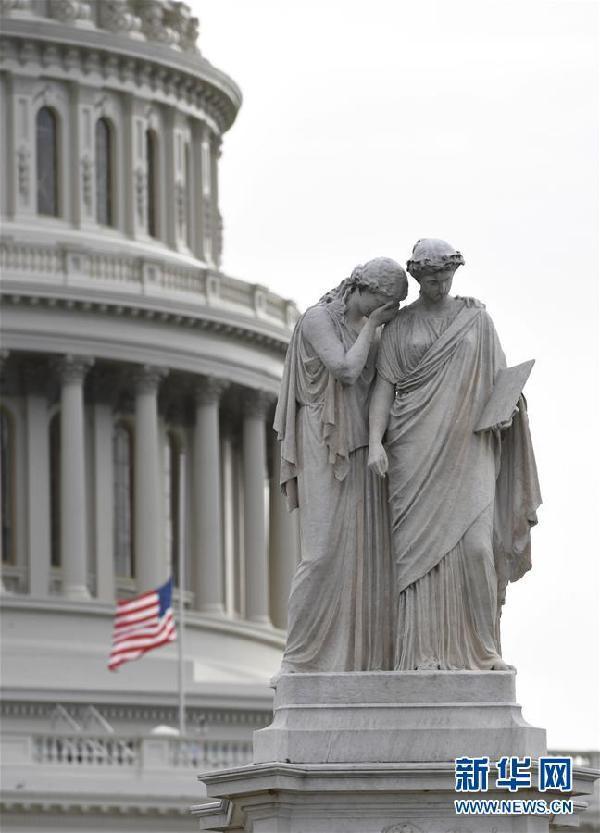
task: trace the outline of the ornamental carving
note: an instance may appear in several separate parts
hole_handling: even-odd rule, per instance
[[[216,219],[213,237],[213,260],[216,265],[220,265],[223,246],[223,217],[217,209],[216,214]]]
[[[145,63],[150,65],[150,85],[157,92],[156,102],[164,101],[164,97],[170,97],[170,104],[177,103],[172,99],[179,95],[178,99],[203,112],[196,116],[205,120],[207,115],[216,123],[219,131],[225,131],[231,126],[239,105],[238,90],[234,88],[225,90],[215,86],[210,77],[201,81],[195,73],[173,68],[169,69],[157,62],[148,59]],[[55,53],[48,49],[48,42],[28,40],[6,36],[2,41],[5,69],[14,71],[15,65],[35,65],[42,67],[51,62],[52,54],[56,54],[56,64],[61,64],[66,71],[74,75],[81,70],[82,62],[86,52],[85,48],[72,45],[57,48]],[[136,60],[129,56],[110,53],[101,58],[101,67],[106,77],[115,78],[131,92],[131,83],[136,84]],[[149,80],[144,76],[141,80],[145,83]]]
[[[203,377],[194,385],[194,399],[196,404],[203,405],[214,404],[218,403],[221,397],[229,386],[229,382],[213,377]]]
[[[31,0],[0,0],[0,13],[5,16],[14,11],[19,12],[31,12]]]
[[[135,189],[137,214],[139,223],[143,223],[145,216],[146,181],[147,177],[144,169],[142,166],[138,166],[135,171],[135,180],[134,185]]]
[[[180,181],[175,184],[175,199],[177,222],[180,236],[183,236],[186,222],[186,190],[184,184]]]
[[[63,61],[64,61],[65,70],[69,71],[80,69],[81,63],[81,57],[80,50],[75,47],[70,47],[65,50]]]
[[[55,44],[46,44],[42,49],[41,58],[41,62],[44,67],[56,65],[59,63],[59,50]]]
[[[209,200],[204,200],[204,209],[203,213],[204,217],[204,234],[205,240],[209,240],[212,238],[213,224],[213,212],[212,207]]]
[[[274,402],[277,397],[265,391],[253,390],[248,392],[244,395],[243,402],[243,411],[246,416],[262,419],[266,418],[269,408]],[[405,833],[412,833],[410,830]],[[389,833],[395,833],[393,830]],[[404,833],[400,831],[397,833]]]
[[[82,199],[88,213],[91,213],[92,209],[92,174],[93,166],[91,158],[87,155],[81,159],[82,183]]]
[[[17,174],[19,194],[23,202],[27,202],[29,198],[30,182],[30,164],[29,166],[30,154],[28,148],[25,146],[21,146],[18,151],[17,157]]]
[[[165,378],[168,374],[168,369],[144,364],[134,369],[132,374],[134,386],[136,393],[155,393],[161,380]]]
[[[199,32],[199,23],[198,19],[192,16],[190,8],[182,2],[171,2],[167,4],[165,11],[165,21],[176,37],[176,41],[182,50],[187,51],[196,49],[196,43]]]
[[[85,376],[94,363],[94,359],[87,356],[80,356],[68,354],[54,360],[53,366],[62,384],[77,383],[83,382]]]
[[[49,8],[51,17],[64,23],[71,24],[78,20],[91,20],[91,12],[89,3],[84,0],[50,0]]]
[[[108,30],[114,32],[123,32],[125,33],[141,31],[141,21],[133,12],[129,0],[104,0],[99,6],[99,25]]]
[[[147,39],[166,44],[167,45],[176,44],[179,39],[176,32],[169,27],[165,18],[165,7],[161,0],[138,0],[136,8],[141,20],[142,30]]]
[[[101,65],[100,54],[95,50],[86,50],[82,64],[83,71],[86,73],[100,72]]]

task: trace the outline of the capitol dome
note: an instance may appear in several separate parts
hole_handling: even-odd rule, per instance
[[[149,831],[170,813],[169,829],[193,829],[182,796],[194,796],[198,771],[250,760],[252,731],[270,721],[269,677],[277,670],[283,645],[287,594],[298,551],[295,518],[287,514],[278,485],[278,460],[271,424],[287,343],[298,313],[295,305],[262,287],[229,277],[221,269],[222,228],[217,181],[222,138],[233,124],[242,100],[237,84],[206,60],[197,46],[198,22],[184,3],[166,0],[1,0],[0,104],[2,329],[1,459],[4,802],[6,830],[46,828],[45,812],[74,814],[68,829],[96,830],[96,814],[117,814],[111,829],[130,829],[129,816],[145,812]],[[178,601],[178,547],[184,547],[185,656],[184,667],[189,738],[150,734],[155,726],[177,724],[177,645],[166,645],[112,674],[107,669],[115,601],[153,589],[172,576]]]

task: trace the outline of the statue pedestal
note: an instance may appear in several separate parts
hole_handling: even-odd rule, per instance
[[[453,762],[455,757],[485,755],[494,760],[506,755],[537,756],[546,752],[545,730],[530,727],[524,720],[515,698],[515,672],[465,672],[416,671],[412,672],[356,672],[283,675],[279,682],[275,698],[273,724],[254,735],[254,763],[274,761],[297,763],[401,763]]]
[[[545,731],[527,725],[515,700],[515,672],[431,672],[362,672],[283,675],[278,682],[272,725],[254,734],[254,765],[200,775],[206,786],[208,801],[194,809],[202,830],[236,833],[458,833],[511,833],[576,828],[576,817],[518,815],[456,815],[454,801],[462,798],[539,800],[567,799],[572,796],[558,792],[538,794],[536,767],[531,788],[512,793],[495,787],[495,768],[491,767],[488,793],[455,793],[454,758],[487,756],[492,763],[504,756],[529,756],[534,760],[546,753]],[[578,770],[573,795],[591,793],[594,775]]]

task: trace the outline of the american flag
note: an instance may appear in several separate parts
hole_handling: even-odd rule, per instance
[[[108,665],[109,669],[115,671],[125,662],[136,659],[152,649],[176,640],[176,633],[171,602],[172,596],[172,579],[169,580],[156,590],[150,591],[131,599],[117,601],[113,633],[113,643]]]

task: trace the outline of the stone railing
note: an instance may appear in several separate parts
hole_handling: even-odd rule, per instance
[[[129,767],[139,765],[140,759],[140,741],[135,739],[126,739],[111,737],[98,737],[76,736],[68,737],[57,735],[44,735],[32,737],[32,755],[34,763],[50,765],[91,766],[108,766]]]
[[[0,14],[5,17],[44,17],[64,24],[85,27],[93,27],[139,39],[162,44],[181,51],[196,51],[199,23],[188,5],[177,0],[50,0],[45,4],[34,3],[30,0],[0,0]]]
[[[242,315],[267,321],[289,332],[293,327],[298,316],[298,310],[294,304],[270,292],[264,287],[231,278],[209,269],[182,264],[159,256],[151,257],[64,245],[44,245],[5,239],[0,241],[0,268],[5,292],[12,295],[18,290],[26,293],[28,284],[49,286],[83,289],[88,293],[96,290],[103,296],[112,291],[134,296],[185,299],[184,303],[232,311]]]
[[[82,733],[67,734],[55,732],[28,735],[6,732],[1,737],[2,761],[5,766],[34,765],[48,767],[99,768],[112,768],[144,770],[154,770],[189,769],[193,770],[216,769],[247,764],[252,760],[252,742],[243,740],[184,737],[97,735]]]

